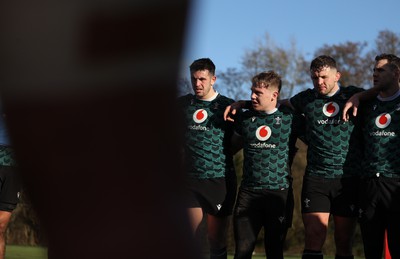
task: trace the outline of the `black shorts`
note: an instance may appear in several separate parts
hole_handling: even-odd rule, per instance
[[[7,211],[11,212],[15,209],[20,199],[21,183],[19,175],[17,174],[16,167],[12,166],[4,166],[0,165],[0,211]]]
[[[268,258],[283,258],[283,245],[288,229],[288,224],[286,220],[287,209],[288,189],[271,190],[265,189],[255,190],[240,187],[238,196],[234,211],[233,222],[235,242],[236,244],[235,254],[240,258],[250,258],[256,244],[258,235],[263,227],[264,229],[264,236],[265,250]]]
[[[291,202],[289,197],[288,197],[290,192],[289,189],[277,190],[271,190],[267,189],[255,190],[241,187],[238,196],[234,212],[235,217],[242,217],[257,218],[261,225],[271,224],[273,222],[276,224],[281,225],[282,223],[286,223],[288,211],[291,212],[292,210],[288,208],[288,198],[290,203]],[[292,218],[290,214],[290,221]]]
[[[382,177],[373,177],[361,180],[360,187],[360,194],[359,199],[360,213],[359,217],[361,222],[368,221],[374,217],[384,217],[389,214],[396,214],[400,215],[400,178],[390,178],[380,176]]]
[[[185,204],[187,208],[195,208],[199,207],[203,209],[204,212],[211,215],[224,217],[232,214],[233,208],[235,202],[237,190],[237,184],[236,175],[231,175],[233,176],[225,178],[205,179],[189,179],[187,182],[188,192],[185,198]]]
[[[302,213],[321,212],[331,213],[333,215],[347,217],[357,217],[357,198],[359,182],[359,178],[355,177],[337,178],[325,178],[305,175],[303,178],[303,183],[301,196],[302,204],[301,202],[302,209]]]

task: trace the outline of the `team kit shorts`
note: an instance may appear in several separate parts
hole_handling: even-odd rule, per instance
[[[235,203],[236,196],[237,190],[237,182],[236,177],[237,176],[233,175],[229,177],[205,179],[198,179],[192,178],[187,180],[187,185],[189,193],[185,199],[185,204],[187,208],[202,208],[205,213],[216,216],[223,217],[227,216],[232,215],[233,207]]]
[[[400,178],[392,178],[380,176],[381,177],[373,177],[361,179],[360,188],[360,208],[363,213],[361,215],[361,222],[368,221],[382,213],[389,215],[400,215]]]
[[[333,215],[347,217],[357,217],[358,213],[357,199],[358,193],[359,181],[359,177],[332,178],[328,178],[306,175],[303,178],[303,183],[301,197],[302,201],[301,203],[302,213],[323,212],[330,213]]]
[[[291,225],[292,214],[290,193],[289,189],[283,189],[275,190],[265,189],[255,190],[248,188],[242,188],[241,186],[234,212],[236,218],[243,217],[250,219],[251,225],[259,225],[260,229],[261,226],[273,225],[286,226]],[[279,224],[277,220],[281,220],[283,224]],[[289,217],[289,222],[285,222]]]
[[[10,212],[15,209],[19,201],[20,197],[21,183],[20,178],[16,171],[16,167],[12,166],[6,166],[0,165],[0,211],[6,211]]]

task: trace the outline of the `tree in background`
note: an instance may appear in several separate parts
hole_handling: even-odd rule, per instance
[[[270,37],[267,32],[264,38],[257,42],[255,46],[246,50],[241,59],[241,68],[235,68],[229,67],[225,71],[219,72],[219,79],[217,87],[219,91],[224,93],[234,99],[248,99],[247,92],[250,80],[253,75],[266,70],[276,70],[283,78],[283,86],[281,94],[281,98],[286,98],[310,86],[309,75],[308,68],[311,60],[307,60],[302,52],[297,48],[295,40],[292,40],[290,47],[286,49],[282,47],[278,47]],[[330,45],[326,44],[315,50],[313,57],[323,54],[331,55],[335,58],[340,66],[342,86],[353,85],[367,89],[371,87],[372,67],[375,56],[381,53],[387,53],[400,54],[400,34],[386,30],[379,32],[374,43],[348,41],[343,43]]]
[[[365,42],[351,42],[349,41],[341,44],[329,45],[325,44],[320,48],[316,50],[314,56],[325,55],[329,55],[335,58],[339,66],[339,70],[341,74],[340,82],[341,86],[345,86],[352,85],[365,88],[370,88],[371,84],[372,71],[371,68],[373,64],[373,59],[369,57],[368,53],[365,50],[368,44]]]
[[[238,100],[248,96],[248,89],[250,88],[249,84],[250,80],[240,71],[239,71],[235,68],[229,68],[224,72],[220,73],[219,78],[221,83],[222,81],[222,86],[227,85],[231,86],[230,87],[226,89],[226,95],[235,100]],[[217,83],[218,88],[220,84]]]
[[[400,50],[400,35],[395,33],[388,30],[384,30],[379,32],[377,37],[375,41],[375,49],[376,53],[386,53],[399,54]]]
[[[247,50],[243,56],[242,61],[242,73],[249,83],[251,79],[256,74],[268,70],[274,70],[282,76],[283,86],[280,94],[281,98],[285,98],[292,96],[297,87],[302,88],[309,80],[307,69],[308,65],[302,53],[297,49],[295,40],[292,41],[289,49],[285,49],[276,45],[267,33],[264,39],[257,43],[256,47],[253,49]]]

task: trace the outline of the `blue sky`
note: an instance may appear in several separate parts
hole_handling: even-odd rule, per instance
[[[228,67],[241,68],[241,58],[247,50],[255,48],[257,42],[263,39],[267,32],[277,46],[286,48],[290,47],[290,41],[294,39],[298,50],[302,52],[308,60],[312,60],[314,51],[325,44],[337,44],[349,41],[357,42],[367,41],[369,45],[373,45],[379,31],[388,30],[400,34],[400,0],[333,0],[329,1],[305,0],[193,0],[188,19],[184,54],[181,73],[185,76],[189,75],[188,67],[194,59],[205,57],[211,58],[217,66],[217,76],[219,71],[225,71]]]

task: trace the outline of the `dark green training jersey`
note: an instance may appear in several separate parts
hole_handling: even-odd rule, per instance
[[[235,120],[235,131],[243,137],[243,146],[244,156],[243,173],[241,187],[257,189],[275,189],[288,188],[289,184],[288,180],[290,170],[288,161],[289,157],[289,146],[294,147],[297,136],[299,133],[302,125],[300,120],[301,116],[294,114],[293,110],[288,107],[281,105],[276,111],[271,114],[255,111],[251,109],[239,115]]]
[[[190,94],[178,98],[178,103],[183,112],[185,128],[184,162],[186,173],[191,177],[201,179],[218,178],[225,177],[226,175],[234,173],[233,158],[231,148],[231,140],[233,132],[233,123],[224,121],[223,114],[226,107],[235,101],[219,94],[213,101],[205,101],[196,99],[194,95]]]
[[[14,152],[12,148],[7,146],[1,146],[0,144],[0,165],[7,166],[16,166],[16,162],[14,158]]]
[[[364,160],[363,161],[364,176],[372,176],[378,173],[382,176],[389,177],[400,177],[400,95],[400,91],[396,95],[391,98],[381,99],[376,98],[369,102],[367,102],[361,106],[361,112],[363,120],[363,131],[365,146]]]
[[[320,95],[315,89],[308,89],[292,97],[290,101],[297,111],[303,113],[306,119],[306,134],[305,138],[308,145],[307,156],[307,165],[305,174],[328,178],[334,178],[361,175],[361,169],[360,163],[361,159],[361,134],[357,117],[351,117],[349,122],[342,121],[342,113],[343,107],[347,100],[354,94],[364,90],[353,86],[347,87],[340,87],[339,91],[332,96],[328,96]]]

